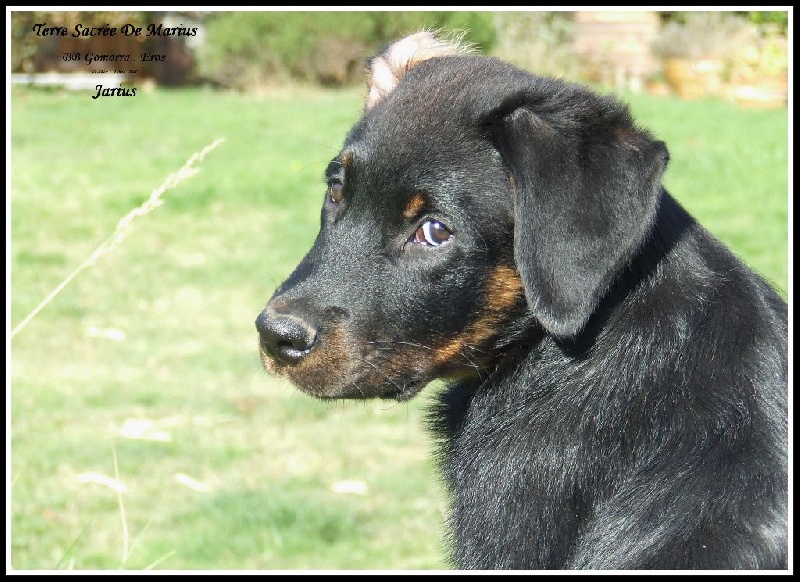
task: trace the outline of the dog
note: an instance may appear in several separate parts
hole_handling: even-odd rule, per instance
[[[458,569],[788,569],[788,308],[777,293],[691,217],[661,185],[669,155],[666,145],[636,125],[624,103],[578,84],[533,75],[493,58],[478,55],[427,31],[397,41],[368,62],[365,111],[346,136],[342,150],[328,165],[320,231],[311,249],[257,317],[261,361],[268,372],[282,375],[308,394],[323,399],[410,399],[434,379],[443,379],[447,387],[431,408],[430,422],[451,499],[447,546]]]

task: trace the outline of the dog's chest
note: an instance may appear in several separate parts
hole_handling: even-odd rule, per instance
[[[450,522],[457,566],[468,568],[557,568],[567,559],[581,525],[589,515],[588,502],[584,495],[587,476],[578,469],[587,465],[579,460],[588,454],[575,431],[559,421],[555,413],[542,410],[532,411],[532,403],[523,395],[456,388],[443,398],[444,405],[439,411],[443,435],[442,467],[451,489],[452,503]]]

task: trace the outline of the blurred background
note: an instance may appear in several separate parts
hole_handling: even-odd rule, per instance
[[[462,31],[481,53],[506,59],[532,72],[585,82],[627,100],[637,121],[667,142],[672,158],[664,179],[670,193],[784,296],[789,297],[789,12],[368,12],[58,12],[10,11],[10,164],[7,329],[7,436],[10,443],[7,568],[27,570],[156,569],[242,570],[447,569],[443,522],[448,505],[425,424],[425,409],[442,386],[435,382],[412,402],[320,402],[263,373],[258,360],[254,317],[314,242],[324,193],[323,171],[363,108],[363,61],[391,41],[422,28]],[[35,23],[67,27],[135,24],[198,29],[194,36],[109,37],[35,36]],[[220,139],[225,141],[195,164],[198,173],[164,189],[160,205],[141,212],[110,250],[86,262],[102,242],[114,237],[120,219],[144,204],[193,155]],[[118,73],[104,61],[67,60],[64,55],[144,53],[167,55],[164,61],[139,62]],[[137,89],[135,96],[92,99],[96,83]]]
[[[73,73],[86,68],[82,62],[64,62],[62,54],[80,50],[101,53],[126,53],[140,49],[171,55],[165,63],[152,62],[141,65],[131,81],[152,80],[163,86],[205,85],[250,91],[290,80],[340,87],[360,83],[365,59],[393,40],[421,28],[463,31],[480,52],[503,58],[538,73],[656,94],[671,91],[685,97],[724,96],[738,102],[757,105],[785,104],[787,97],[788,45],[788,11],[670,12],[402,12],[34,12],[12,14],[12,73]],[[55,27],[80,22],[87,26],[132,24],[197,27],[197,36],[115,37],[37,37],[30,34],[32,25],[38,21]]]

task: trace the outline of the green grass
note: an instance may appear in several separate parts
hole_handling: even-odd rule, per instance
[[[710,99],[686,102],[676,99],[660,99],[644,96],[627,96],[635,116],[669,146],[671,158],[664,179],[665,186],[704,226],[732,248],[743,260],[772,283],[785,299],[788,295],[788,198],[788,113],[786,108],[774,110],[745,110],[722,101]]]
[[[227,140],[200,165],[200,174],[164,194],[164,206],[137,220],[119,247],[81,274],[11,341],[11,563],[15,569],[433,569],[446,567],[441,540],[444,499],[422,421],[426,395],[408,403],[320,403],[260,371],[253,320],[272,292],[311,245],[318,225],[323,170],[361,109],[360,91],[336,92],[306,90],[259,97],[192,91],[141,93],[130,99],[91,100],[86,94],[17,90],[12,94],[11,319],[12,328],[113,231],[118,220],[141,202],[191,155],[221,136]],[[687,102],[631,95],[632,105],[641,122],[667,141],[673,157],[665,181],[670,190],[718,236],[787,294],[787,111],[747,111],[716,101]],[[131,439],[122,431],[132,420],[155,421],[165,440]],[[90,472],[115,476],[115,457],[128,536],[124,536],[117,492],[86,478]],[[366,494],[334,493],[333,484],[347,479],[366,483]],[[199,491],[177,479],[182,473],[204,484]],[[121,331],[125,338],[105,337],[103,330]]]

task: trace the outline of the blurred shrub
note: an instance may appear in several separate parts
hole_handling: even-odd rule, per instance
[[[723,59],[735,52],[748,33],[748,21],[736,13],[713,11],[698,11],[686,13],[673,13],[674,17],[666,20],[657,37],[653,42],[651,48],[655,56],[662,59]]]
[[[743,13],[753,24],[760,25],[775,25],[785,35],[788,29],[788,11],[751,11]]]
[[[201,75],[205,78],[228,87],[243,89],[293,79],[332,85],[341,85],[360,82],[365,59],[392,41],[423,28],[466,32],[465,39],[484,52],[491,50],[495,41],[495,31],[491,12],[371,12],[349,11],[345,12],[222,12],[210,14],[206,20],[206,39],[198,59]]]
[[[782,11],[723,11],[730,15],[734,15],[755,25],[761,25],[770,24],[779,28],[781,32],[785,34],[788,29],[788,10]],[[693,11],[665,11],[660,13],[662,19],[665,23],[670,22],[675,22],[684,24],[692,18]]]
[[[541,75],[559,77],[576,81],[581,78],[580,64],[573,49],[574,33],[573,13],[556,11],[527,11],[525,12],[498,12],[493,14],[494,25],[498,33],[494,55],[527,70]]]

